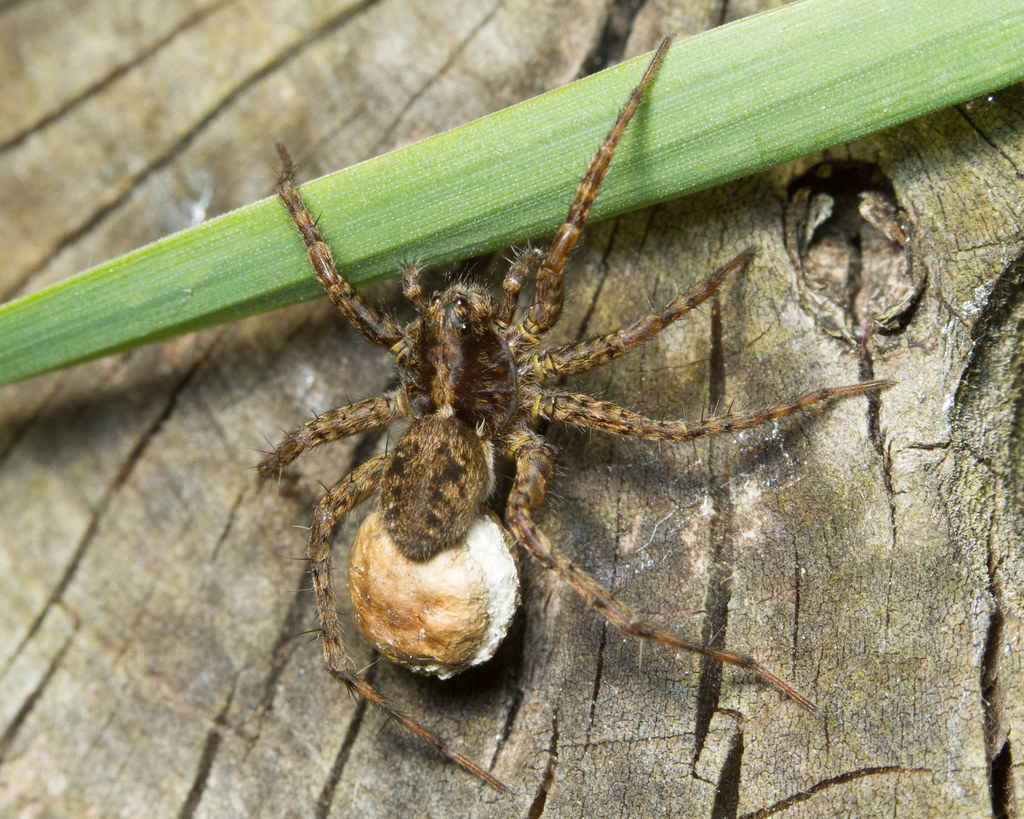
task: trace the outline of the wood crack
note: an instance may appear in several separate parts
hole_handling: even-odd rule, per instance
[[[468,33],[464,38],[455,44],[448,57],[438,70],[431,75],[422,85],[411,94],[393,118],[381,129],[382,137],[373,145],[368,154],[372,156],[382,153],[389,144],[393,134],[397,131],[400,122],[416,102],[421,99],[432,86],[453,67],[458,57],[463,54],[466,48],[484,27],[493,20],[501,5],[495,5]]]
[[[710,814],[713,819],[733,819],[737,815],[741,783],[742,761],[744,746],[744,733],[739,726],[732,738],[715,787],[715,795]]]
[[[237,676],[233,682],[223,707],[214,720],[213,726],[209,731],[202,751],[194,780],[187,796],[178,814],[179,819],[191,819],[200,803],[222,740],[222,732],[227,723],[227,715],[234,697],[237,685]]]
[[[604,299],[604,291],[609,275],[608,259],[615,245],[617,235],[620,225],[619,219],[612,223],[607,242],[603,249],[600,261],[594,265],[598,273],[598,281],[593,293],[572,337],[574,341],[581,341],[590,334],[589,326],[594,313],[597,307]],[[559,379],[559,384],[564,383],[565,379]]]
[[[114,66],[107,73],[66,100],[55,109],[44,115],[12,136],[7,141],[0,143],[0,153],[15,148],[33,135],[46,128],[110,86],[116,81],[155,56],[165,47],[185,32],[199,24],[213,13],[236,1],[234,0],[221,0],[186,17],[160,37],[151,43],[145,44],[145,50],[137,54],[135,58]]]
[[[355,714],[349,725],[327,778],[322,787],[315,806],[314,816],[318,819],[323,819],[329,815],[338,784],[351,753],[352,748],[364,722],[368,702],[364,698],[359,698]]]
[[[728,442],[712,439],[708,445],[710,498],[714,511],[710,518],[711,555],[709,576],[705,599],[705,619],[702,631],[702,642],[716,648],[725,648],[727,632],[728,609],[731,598],[733,570],[733,511],[728,450]],[[722,664],[718,660],[702,657],[695,714],[693,765],[697,764],[705,744],[713,716],[718,707],[722,678]],[[711,300],[709,371],[709,412],[714,413],[716,408],[723,405],[726,391],[725,358],[720,300],[716,293]]]
[[[1003,633],[1005,621],[1002,584],[999,577],[999,567],[993,542],[993,534],[997,529],[996,513],[992,511],[987,543],[988,590],[993,606],[986,635],[980,674],[980,684],[984,717],[984,737],[987,761],[987,775],[993,816],[997,819],[1013,819],[1017,816],[1010,731],[1005,719],[1005,697],[1000,679],[1000,659],[1004,648]]]
[[[608,9],[602,29],[595,43],[584,59],[580,71],[579,77],[587,76],[608,66],[622,61],[628,39],[633,30],[635,18],[646,4],[646,0],[613,0]]]
[[[59,667],[74,638],[74,631],[67,639],[57,654],[53,659],[42,678],[14,715],[0,739],[0,764],[4,761],[21,728]]]
[[[188,148],[202,132],[247,91],[282,69],[312,45],[380,1],[368,0],[333,17],[315,31],[303,36],[282,50],[280,54],[245,77],[211,105],[206,112],[192,123],[188,130],[181,134],[160,154],[135,173],[127,176],[122,191],[112,199],[102,204],[84,220],[56,239],[51,249],[40,261],[25,272],[3,295],[4,300],[10,299],[65,249],[88,234],[109,216],[130,201],[138,187],[150,177],[165,168]]]
[[[890,569],[885,609],[885,631],[888,636],[891,620],[894,565],[898,548],[896,494],[893,481],[891,453],[885,439],[885,433],[881,426],[881,392],[871,392],[866,395],[869,437],[881,463],[881,473],[886,498],[888,502]],[[870,344],[865,341],[859,345],[859,377],[865,381],[876,380]]]
[[[585,732],[585,737],[583,745],[587,748],[591,747],[591,734],[595,723],[597,706],[602,682],[608,629],[609,625],[606,620],[602,624],[600,641],[597,656],[597,664],[594,674],[593,686],[591,692],[587,726]]]
[[[1014,170],[1015,175],[1019,178],[1024,177],[1024,173],[1017,165],[1013,158],[1007,154],[1006,150],[995,142],[975,123],[964,109],[962,105],[953,106],[953,110],[960,114],[970,127],[978,136],[983,141],[995,152],[1001,156]]]
[[[791,540],[793,549],[794,585],[793,625],[792,634],[792,661],[794,668],[798,666],[798,650],[801,603],[801,591],[803,568],[797,538],[791,534]]]
[[[269,672],[264,679],[258,707],[260,724],[272,710],[278,689],[278,683],[296,649],[295,637],[310,633],[301,631],[302,622],[313,610],[312,597],[309,588],[301,588],[301,579],[300,587],[294,594],[270,654],[271,658]],[[260,733],[260,727],[249,738],[250,750],[254,745]],[[302,577],[309,572],[303,565]],[[313,632],[319,634],[318,629]]]
[[[558,760],[558,743],[559,739],[558,710],[556,705],[552,715],[552,728],[548,751],[548,762],[540,785],[527,813],[528,819],[538,819],[543,815],[547,798],[553,784]]]
[[[815,795],[830,788],[848,783],[865,777],[882,775],[916,773],[931,773],[930,769],[924,768],[905,768],[893,765],[868,767],[851,771],[822,780],[806,789],[790,796],[760,810],[742,815],[740,819],[762,819],[788,809],[798,804],[809,800]]]
[[[66,590],[76,574],[106,512],[117,493],[127,480],[155,435],[170,415],[181,392],[188,384],[205,361],[214,340],[211,338],[210,345],[200,355],[167,394],[164,406],[142,432],[103,494],[61,576],[55,585],[49,597],[0,672],[0,677],[4,674],[37,632],[51,608],[60,603]]]

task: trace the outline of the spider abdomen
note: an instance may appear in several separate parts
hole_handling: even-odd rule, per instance
[[[381,477],[380,492],[380,516],[397,549],[411,560],[425,561],[442,551],[463,544],[470,527],[479,516],[493,483],[491,447],[467,424],[453,415],[433,414],[417,420],[401,438],[390,455]]]

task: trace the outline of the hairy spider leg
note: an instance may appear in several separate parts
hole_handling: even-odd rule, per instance
[[[580,236],[601,183],[608,169],[616,145],[636,110],[668,49],[672,35],[665,35],[650,61],[640,81],[619,113],[606,138],[593,157],[581,181],[565,221],[558,230],[537,274],[534,298],[527,315],[510,337],[509,344],[513,350],[524,344],[528,345],[536,343],[538,337],[553,326],[561,314],[564,294],[563,283],[564,264]]]
[[[358,467],[329,491],[317,505],[310,530],[307,549],[314,589],[325,665],[329,673],[353,693],[366,699],[386,716],[435,748],[439,753],[504,793],[506,786],[484,769],[453,749],[441,738],[401,711],[355,671],[345,653],[339,617],[336,605],[331,556],[331,538],[335,527],[349,512],[372,495],[379,483],[389,455],[385,453],[376,456]]]
[[[530,274],[538,269],[544,259],[544,253],[537,249],[529,248],[518,252],[503,281],[503,304],[501,310],[496,319],[499,324],[506,328],[512,324],[517,306],[520,292],[523,282]]]
[[[258,469],[261,477],[265,479],[289,476],[286,467],[304,452],[321,444],[352,435],[366,432],[388,425],[401,414],[397,397],[393,392],[385,395],[369,398],[319,414],[305,423],[297,430],[282,441],[259,465]]]
[[[712,296],[727,275],[750,259],[754,254],[753,250],[746,249],[717,270],[705,280],[676,297],[660,310],[648,313],[629,326],[598,336],[564,345],[548,348],[534,357],[534,365],[543,379],[553,379],[586,371],[620,357],[638,345],[649,340]]]
[[[426,308],[426,303],[423,296],[423,292],[419,280],[420,268],[410,263],[402,265],[402,284],[403,294],[419,314]]]
[[[561,392],[546,393],[537,400],[533,414],[536,419],[559,420],[576,426],[600,430],[625,437],[681,442],[708,435],[715,435],[751,428],[821,402],[879,390],[891,385],[891,381],[877,380],[852,385],[822,389],[808,393],[796,399],[763,409],[706,418],[698,422],[651,419],[615,404],[584,394]]]
[[[724,650],[682,637],[646,622],[639,613],[620,601],[594,578],[552,547],[548,539],[532,520],[530,511],[543,500],[553,475],[554,469],[550,448],[536,434],[524,432],[517,435],[509,447],[509,454],[514,458],[516,470],[513,485],[506,506],[505,521],[511,531],[541,565],[555,572],[578,594],[610,623],[625,633],[661,643],[752,671],[785,695],[812,712],[817,710],[816,706],[792,686],[749,656]]]
[[[277,147],[283,166],[277,189],[279,196],[289,213],[306,247],[309,258],[317,277],[330,299],[357,331],[373,344],[387,348],[391,348],[404,338],[403,332],[395,320],[369,302],[344,278],[338,274],[331,252],[319,231],[314,219],[306,207],[294,184],[294,165],[290,156],[283,144],[277,142]]]

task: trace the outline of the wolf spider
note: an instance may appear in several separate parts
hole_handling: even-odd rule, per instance
[[[641,101],[668,47],[666,36],[588,167],[566,218],[545,255],[533,251],[518,256],[504,279],[501,305],[480,287],[458,283],[429,298],[420,287],[418,268],[407,264],[402,271],[402,290],[418,316],[403,329],[338,274],[329,249],[293,183],[293,163],[284,147],[277,145],[284,166],[277,190],[305,245],[315,273],[330,299],[359,333],[394,356],[402,384],[392,392],[323,413],[286,438],[258,467],[263,478],[280,477],[303,451],[330,441],[382,427],[403,417],[412,423],[392,451],[372,457],[331,488],[317,505],[307,539],[325,665],[332,676],[445,756],[502,791],[501,782],[392,704],[358,673],[345,654],[335,598],[330,546],[333,529],[356,506],[378,492],[378,530],[370,550],[383,538],[412,563],[425,563],[466,540],[469,531],[484,515],[493,486],[493,456],[496,451],[514,464],[514,478],[499,525],[542,566],[552,570],[613,625],[628,633],[753,671],[796,702],[812,710],[815,706],[792,686],[749,656],[693,641],[651,624],[551,545],[530,514],[546,495],[554,473],[552,448],[535,429],[538,422],[557,421],[627,437],[679,442],[753,427],[813,404],[882,388],[880,381],[819,390],[760,411],[722,415],[693,422],[654,420],[598,398],[562,390],[559,379],[603,365],[653,337],[713,295],[725,276],[753,256],[745,249],[707,279],[625,328],[574,343],[537,348],[563,311],[563,267],[579,237],[619,139]],[[535,271],[534,299],[519,322],[515,320],[521,285]]]

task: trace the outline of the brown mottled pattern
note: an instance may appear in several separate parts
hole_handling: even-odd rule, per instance
[[[822,390],[758,411],[702,419],[695,422],[654,420],[608,402],[558,389],[559,378],[600,366],[648,340],[713,295],[724,277],[752,256],[745,249],[705,281],[622,329],[572,344],[534,350],[562,313],[564,265],[582,230],[617,143],[656,72],[670,41],[665,38],[587,169],[565,221],[545,255],[531,250],[517,257],[505,279],[500,307],[479,287],[453,286],[429,298],[423,293],[415,266],[403,268],[403,292],[419,316],[404,328],[371,305],[340,276],[292,180],[292,161],[279,145],[284,167],[278,191],[302,238],[319,281],[342,313],[365,338],[392,351],[402,383],[394,393],[333,410],[304,424],[262,462],[262,477],[286,475],[285,467],[305,450],[344,436],[380,427],[399,417],[411,418],[412,426],[390,453],[376,456],[333,487],[317,506],[308,541],[326,668],[336,679],[458,764],[500,790],[506,789],[495,777],[395,707],[363,678],[346,658],[333,591],[330,539],[338,521],[379,488],[381,513],[390,536],[403,554],[418,561],[460,543],[492,492],[491,448],[514,461],[515,474],[503,517],[504,525],[541,565],[553,571],[612,624],[626,632],[750,670],[804,706],[815,707],[791,685],[747,656],[686,638],[651,623],[554,548],[532,520],[531,510],[542,502],[555,472],[551,447],[531,428],[539,421],[550,419],[630,437],[678,441],[747,428],[829,399],[851,396],[885,387],[881,381]],[[513,323],[523,282],[536,269],[535,297],[519,324]]]
[[[425,561],[442,550],[461,544],[489,492],[487,449],[480,437],[465,422],[454,416],[428,415],[401,438],[391,453],[381,478],[380,493],[380,509],[384,523],[399,549],[412,560]]]

